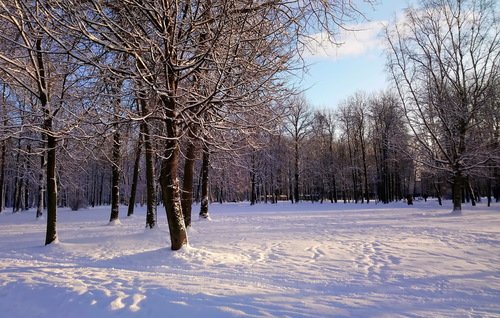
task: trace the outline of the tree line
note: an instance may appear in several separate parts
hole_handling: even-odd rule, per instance
[[[500,201],[499,23],[495,2],[483,0],[451,1],[421,1],[419,7],[407,9],[405,19],[386,27],[388,71],[395,87],[371,96],[361,92],[347,98],[336,110],[314,110],[291,83],[291,75],[305,65],[301,54],[314,32],[328,31],[333,41],[340,25],[362,18],[352,1],[185,1],[17,0],[0,2],[0,21],[4,27],[0,39],[0,128],[2,132],[0,151],[0,211],[7,207],[14,212],[35,207],[37,217],[47,214],[46,245],[57,239],[57,207],[70,207],[75,210],[87,206],[110,205],[110,223],[119,219],[119,204],[127,204],[129,216],[137,203],[146,205],[146,227],[155,228],[158,206],[164,206],[167,216],[172,250],[187,244],[186,227],[190,226],[193,201],[200,202],[200,215],[207,218],[209,201],[247,201],[251,203],[280,201],[383,202],[406,200],[410,205],[414,197],[452,197],[456,214],[460,211],[462,201],[477,201],[483,196]]]

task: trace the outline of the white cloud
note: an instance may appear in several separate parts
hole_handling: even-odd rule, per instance
[[[366,23],[346,26],[346,30],[341,30],[334,42],[330,41],[327,34],[323,32],[312,35],[305,41],[306,45],[305,55],[308,57],[339,60],[338,59],[361,56],[379,49],[383,48],[383,41],[379,36],[382,29],[387,25],[387,21],[374,21]]]

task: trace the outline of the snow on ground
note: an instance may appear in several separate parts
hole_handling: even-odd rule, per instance
[[[170,251],[167,225],[163,210],[159,210],[159,229],[145,230],[145,211],[141,207],[132,218],[124,217],[126,209],[122,208],[120,225],[108,226],[109,207],[93,208],[76,212],[62,209],[58,212],[59,244],[44,246],[45,220],[35,220],[34,211],[0,214],[0,316],[5,317],[244,317],[500,317],[500,206],[464,207],[464,216],[448,217],[451,205],[448,201],[442,208],[435,203],[418,201],[412,208],[401,203],[386,205],[371,203],[367,205],[303,203],[295,205],[289,203],[248,205],[248,203],[211,205],[211,221],[195,220],[189,232],[190,246],[178,252]]]

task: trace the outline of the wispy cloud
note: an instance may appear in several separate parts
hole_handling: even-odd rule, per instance
[[[375,21],[366,23],[346,26],[346,30],[341,30],[333,43],[326,33],[318,33],[311,36],[303,42],[306,43],[305,57],[338,60],[344,58],[356,57],[364,55],[383,48],[383,41],[379,36],[382,29],[387,25],[387,21]]]

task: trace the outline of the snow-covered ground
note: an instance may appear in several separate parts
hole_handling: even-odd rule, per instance
[[[74,211],[61,209],[58,214],[59,243],[44,247],[45,220],[36,221],[34,211],[0,214],[0,317],[93,317],[433,317],[500,317],[500,206],[464,206],[464,215],[459,217],[446,216],[452,208],[449,202],[440,208],[436,202],[418,202],[409,208],[402,203],[386,205],[372,203],[368,205],[303,203],[294,206],[289,203],[248,205],[240,204],[210,205],[211,221],[195,220],[189,232],[190,246],[178,252],[170,251],[167,225],[163,210],[159,211],[159,229],[146,231],[144,209],[140,208],[132,218],[121,217],[121,224],[108,225],[109,207]]]

